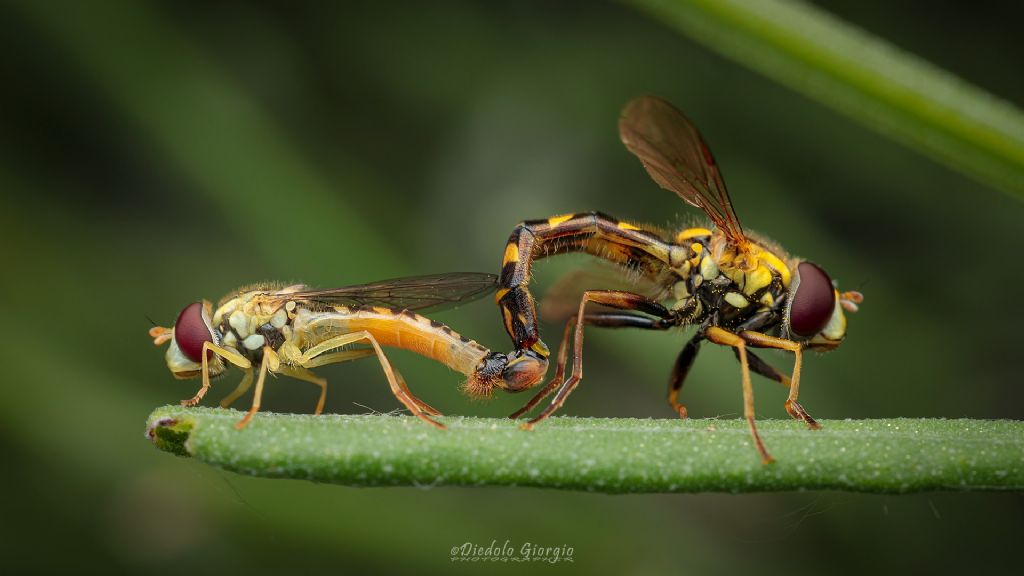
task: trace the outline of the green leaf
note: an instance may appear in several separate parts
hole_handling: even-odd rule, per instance
[[[665,23],[728,57],[844,113],[946,164],[1018,197],[1024,197],[1024,115],[1017,108],[926,61],[904,51],[813,6],[791,0],[631,0],[636,5]]]
[[[394,486],[483,485],[528,486],[613,493],[724,491],[743,492],[825,489],[888,493],[903,493],[928,490],[1024,490],[1024,423],[1013,421],[902,419],[825,421],[823,430],[812,432],[796,421],[770,420],[759,422],[759,430],[777,462],[761,465],[743,420],[658,420],[554,417],[531,431],[520,430],[515,422],[503,419],[445,417],[448,430],[438,430],[411,416],[361,415],[290,415],[259,413],[244,431],[233,428],[244,413],[232,410],[167,406],[155,410],[148,420],[147,435],[162,450],[193,457],[220,468],[254,476],[303,479],[355,486]]]

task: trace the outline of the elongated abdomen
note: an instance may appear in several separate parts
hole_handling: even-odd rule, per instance
[[[334,337],[364,330],[372,335],[381,346],[406,349],[439,362],[470,377],[488,354],[489,350],[456,332],[447,326],[407,310],[403,311],[380,307],[353,308],[337,307],[333,311],[321,312],[301,310],[294,325],[296,331],[301,333],[302,345],[305,349]]]

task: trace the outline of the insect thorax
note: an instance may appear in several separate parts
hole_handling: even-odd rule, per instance
[[[287,308],[295,306],[286,306],[282,300],[264,292],[248,292],[226,300],[217,310],[214,315],[214,323],[221,336],[223,345],[236,349],[251,361],[260,361],[265,345],[276,351],[290,337],[293,314]]]
[[[729,244],[721,233],[704,228],[688,228],[678,233],[675,240],[679,255],[673,267],[680,279],[672,289],[676,300],[674,308],[687,316],[686,323],[714,325],[729,329],[754,329],[766,331],[779,325],[783,315],[790,277],[789,270],[784,260],[769,247],[754,243],[741,253],[735,246]]]

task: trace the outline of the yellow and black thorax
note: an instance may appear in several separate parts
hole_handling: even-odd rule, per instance
[[[679,278],[671,288],[671,296],[676,301],[672,308],[677,310],[685,324],[711,325],[733,330],[737,329],[766,330],[778,326],[782,319],[792,275],[785,261],[788,257],[777,248],[765,242],[754,240],[742,248],[728,242],[724,234],[716,230],[698,227],[681,230],[675,237],[671,251],[671,268]]]

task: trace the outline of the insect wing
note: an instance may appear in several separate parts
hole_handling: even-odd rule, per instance
[[[450,273],[400,278],[365,284],[332,289],[302,291],[286,294],[287,299],[307,302],[324,306],[380,306],[418,311],[446,309],[478,299],[495,291],[498,286],[498,278],[495,274],[477,273]]]
[[[711,152],[695,127],[678,109],[663,99],[653,96],[643,96],[631,100],[623,110],[619,120],[620,138],[629,151],[638,157],[653,180],[663,188],[674,192],[688,203],[701,209],[734,243],[743,244],[747,242],[738,219],[735,214],[724,183]]]

